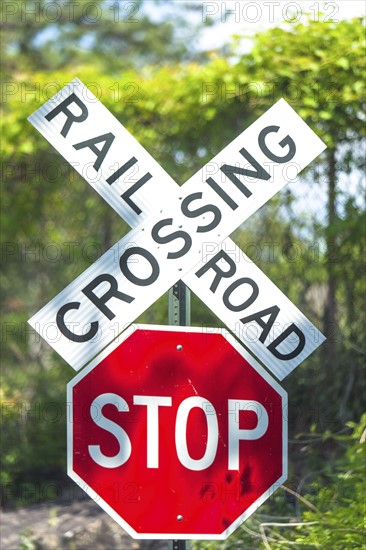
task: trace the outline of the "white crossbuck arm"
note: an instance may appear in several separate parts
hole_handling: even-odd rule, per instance
[[[29,322],[72,367],[78,370],[97,354],[178,280],[182,279],[278,378],[282,379],[324,341],[324,337],[318,330],[248,258],[228,237],[239,225],[268,200],[324,150],[325,145],[283,99],[278,102],[180,187],[83,84],[76,78],[34,113],[29,120],[133,229],[33,317]]]

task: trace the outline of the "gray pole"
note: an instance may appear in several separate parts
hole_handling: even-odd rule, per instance
[[[168,321],[170,325],[181,326],[190,326],[191,317],[190,296],[190,291],[186,285],[180,280],[169,290],[168,301]],[[172,546],[172,550],[186,550],[186,540],[173,540]]]
[[[180,279],[169,291],[168,300],[168,321],[169,325],[182,326],[190,326],[191,319],[190,294],[189,288]]]

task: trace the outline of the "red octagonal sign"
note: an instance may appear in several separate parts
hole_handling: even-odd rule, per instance
[[[214,329],[175,327],[154,327],[150,325],[136,327],[111,346],[68,384],[69,419],[68,424],[68,474],[92,497],[134,538],[224,539],[285,481],[287,473],[287,394],[231,336]]]

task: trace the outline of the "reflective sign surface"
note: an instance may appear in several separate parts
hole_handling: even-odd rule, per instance
[[[287,402],[286,393],[234,340],[213,329],[194,329],[141,326],[119,344],[104,352],[104,358],[92,364],[70,382],[68,389],[69,411],[69,475],[135,538],[225,538],[286,480]]]

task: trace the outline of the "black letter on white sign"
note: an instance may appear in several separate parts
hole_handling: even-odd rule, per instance
[[[190,249],[192,245],[192,240],[189,234],[184,231],[176,231],[172,233],[165,236],[160,236],[159,233],[160,229],[168,225],[172,225],[174,219],[170,218],[168,219],[164,219],[156,223],[152,229],[151,234],[155,242],[159,244],[165,244],[170,242],[176,239],[181,238],[184,240],[184,244],[182,248],[175,252],[170,252],[166,255],[168,259],[176,259],[181,257],[185,255]]]
[[[127,303],[131,303],[134,299],[134,298],[119,291],[116,279],[111,274],[101,274],[86,286],[82,291],[87,297],[110,321],[116,316],[105,304],[113,297],[117,298]],[[107,282],[111,287],[100,298],[94,293],[94,289],[104,282]]]
[[[132,201],[130,197],[141,187],[149,180],[150,180],[152,176],[148,171],[146,174],[131,186],[128,190],[124,192],[121,196],[125,201],[138,215],[142,212],[140,208]],[[132,157],[122,166],[106,180],[108,184],[112,185],[118,179],[134,165],[138,162],[136,158]]]
[[[265,142],[265,138],[268,133],[278,132],[280,126],[276,126],[272,125],[265,128],[261,131],[258,138],[258,142],[261,149],[264,154],[272,161],[280,163],[284,163],[290,161],[294,156],[296,152],[296,146],[294,142],[290,136],[287,136],[278,144],[283,148],[287,146],[289,147],[289,151],[285,156],[281,157],[276,155],[269,150]]]
[[[236,270],[236,266],[234,261],[222,250],[221,250],[198,271],[194,274],[199,278],[206,273],[209,269],[213,269],[216,274],[215,278],[211,284],[210,289],[214,294],[222,278],[230,278],[235,274]],[[229,269],[226,271],[222,270],[220,266],[217,265],[221,259],[224,259],[227,264],[229,265]]]
[[[252,193],[234,174],[238,174],[249,177],[264,180],[266,181],[270,179],[270,175],[252,156],[244,147],[239,151],[243,157],[251,163],[255,170],[251,170],[244,168],[224,164],[220,169],[235,185],[246,197],[250,197]]]
[[[124,252],[120,258],[120,268],[123,274],[129,281],[136,285],[141,286],[147,286],[155,282],[159,275],[160,271],[159,265],[156,259],[150,252],[143,248],[139,247],[131,247]],[[139,255],[145,258],[149,262],[152,269],[151,275],[145,279],[141,279],[131,272],[129,268],[128,261],[129,258],[135,255]]]
[[[292,323],[283,333],[270,344],[267,348],[276,358],[283,360],[288,360],[292,359],[296,357],[300,354],[303,349],[305,345],[305,337],[301,330],[297,326]],[[280,344],[286,340],[288,336],[293,333],[297,334],[298,339],[298,343],[296,348],[292,352],[285,354],[281,352],[277,349]]]
[[[90,323],[90,329],[86,334],[80,335],[75,334],[70,331],[67,327],[64,319],[65,315],[69,310],[74,309],[79,309],[80,305],[80,302],[71,302],[61,307],[56,316],[56,322],[57,326],[63,335],[71,341],[75,342],[80,343],[86,342],[94,337],[98,330],[98,322],[94,321]]]
[[[246,324],[251,321],[255,321],[262,329],[262,333],[259,339],[263,344],[266,339],[277,317],[280,310],[278,306],[274,305],[266,309],[250,315],[239,320],[244,324]],[[267,317],[270,316],[267,322],[263,322],[263,317]]]
[[[214,214],[214,217],[211,223],[210,223],[205,226],[197,226],[197,233],[202,233],[210,231],[216,227],[220,222],[222,217],[221,212],[217,206],[210,204],[201,207],[194,210],[189,210],[188,206],[191,202],[202,198],[202,192],[197,192],[187,196],[182,202],[181,206],[181,210],[184,215],[189,218],[194,218],[199,216],[210,212]]]
[[[77,150],[88,147],[95,154],[97,158],[93,166],[93,167],[97,172],[101,165],[115,138],[113,134],[109,132],[109,133],[95,137],[72,146]],[[100,150],[95,144],[103,142],[105,143]]]
[[[252,304],[257,298],[259,293],[259,289],[257,284],[252,279],[244,277],[245,278],[240,278],[232,283],[225,291],[223,295],[223,302],[225,306],[230,310],[235,312],[244,310]],[[238,305],[233,305],[229,300],[231,293],[238,287],[244,284],[252,287],[252,292],[248,299],[245,300],[242,304]]]
[[[237,208],[238,208],[238,204],[222,189],[212,177],[210,177],[206,179],[206,183],[228,204],[233,211]]]
[[[251,170],[246,168],[224,164],[220,169],[225,175],[237,188],[246,198],[251,197],[252,193],[235,174],[238,174],[244,176],[267,181],[270,179],[270,175],[244,147],[238,152],[247,160],[251,163],[255,170]],[[219,185],[211,176],[205,181],[226,203],[233,211],[239,206]]]
[[[61,131],[61,136],[66,137],[70,129],[73,122],[83,122],[88,116],[88,110],[85,104],[77,97],[75,93],[72,94],[45,116],[46,120],[50,121],[62,112],[67,118],[65,123]],[[74,102],[81,110],[81,115],[76,115],[67,107]]]

